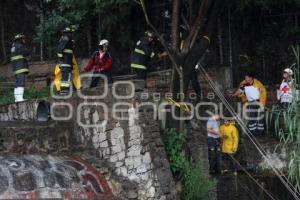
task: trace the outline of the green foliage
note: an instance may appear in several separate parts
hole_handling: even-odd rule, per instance
[[[297,153],[295,150],[292,154],[292,159],[290,160],[289,167],[289,179],[293,181],[294,184],[298,191],[300,190],[300,174],[299,176],[300,168],[299,170],[300,163],[299,148]]]
[[[0,77],[0,105],[3,105],[10,104],[14,103],[14,84],[13,82],[9,82],[5,79],[2,77]],[[34,86],[25,89],[24,96],[25,99],[28,100],[38,99],[48,97],[50,96],[50,88],[48,87],[42,88],[44,89],[39,90]]]
[[[252,8],[260,8],[263,10],[270,11],[280,9],[282,9],[284,4],[285,9],[286,8],[291,7],[291,8],[295,8],[300,6],[300,1],[298,0],[287,0],[289,1],[283,0],[275,0],[277,1],[271,0],[254,0],[256,1],[250,0],[237,0],[234,2],[239,10],[244,11],[245,9]]]
[[[276,134],[280,139],[281,143],[291,151],[291,159],[289,163],[289,178],[294,184],[298,191],[300,191],[300,148],[300,101],[296,98],[296,94],[294,94],[293,102],[289,107],[285,108],[276,105],[272,107],[271,113],[269,118],[274,118],[275,122],[275,130]],[[295,73],[294,79],[295,77],[296,88],[300,87],[299,86],[300,80],[299,68],[300,69],[300,46],[293,46],[292,49],[295,60],[291,67]]]
[[[41,1],[40,6],[39,4],[40,10],[39,8],[38,14],[40,18],[40,22],[36,28],[37,33],[36,40],[39,41],[43,41],[47,47],[48,54],[53,55],[62,29],[67,26],[74,24],[80,24],[84,27],[88,21],[89,17],[93,15],[93,11],[91,10],[92,4],[95,2],[92,0],[84,0],[86,1],[78,0],[62,0],[56,1]]]
[[[186,164],[187,160],[185,157],[184,153],[182,150],[182,149],[184,142],[184,138],[183,134],[178,134],[175,129],[170,129],[165,132],[164,144],[165,142],[165,148],[170,161],[170,166],[173,173],[178,173],[183,172],[184,169]]]
[[[53,0],[51,1],[41,1],[40,9],[38,13],[41,20],[39,24],[36,28],[37,32],[36,40],[43,41],[46,45],[50,55],[54,55],[54,51],[61,31],[65,26],[75,24],[79,25],[79,30],[74,34],[75,40],[78,39],[85,38],[91,24],[97,25],[96,29],[98,37],[104,37],[110,40],[114,38],[113,42],[117,42],[118,46],[127,46],[130,40],[131,22],[131,7],[136,4],[128,0],[61,0],[57,1]]]
[[[24,94],[24,98],[28,100],[38,99],[45,98],[50,96],[50,89],[51,88],[47,87],[42,88],[44,89],[38,90],[34,85],[29,88],[25,90]]]
[[[203,165],[201,162],[197,163],[195,166],[191,163],[189,161],[186,157],[182,149],[185,141],[183,134],[178,134],[175,129],[168,129],[165,133],[164,139],[165,147],[170,163],[171,171],[180,178],[183,182],[183,186],[182,199],[185,200],[199,200],[203,199],[204,200],[208,198],[209,191],[216,185],[215,181],[210,179],[204,172]]]
[[[208,199],[208,195],[212,188],[214,188],[216,184],[216,181],[214,181],[208,178],[208,176],[204,173],[203,164],[200,162],[195,165],[195,167],[190,164],[186,167],[184,175],[184,188],[183,195],[182,195],[184,200],[204,200]]]
[[[14,96],[13,92],[14,88],[14,83],[12,82],[8,82],[5,78],[1,77],[0,78],[0,105],[2,105],[12,103],[14,102]]]
[[[300,79],[300,46],[298,45],[294,45],[296,46],[292,46],[292,49],[293,55],[295,59],[295,61],[290,67],[294,72],[295,73],[294,77],[295,79],[295,83],[299,85]]]

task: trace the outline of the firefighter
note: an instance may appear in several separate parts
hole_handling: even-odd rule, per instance
[[[256,79],[253,73],[250,72],[245,75],[245,80],[242,81],[238,90],[233,94],[230,96],[239,96],[242,100],[242,102],[246,103],[247,101],[246,113],[247,111],[248,128],[250,131],[252,135],[261,135],[264,131],[264,107],[266,103],[267,92],[265,87],[260,81]]]
[[[103,74],[107,79],[108,85],[110,86],[113,82],[110,70],[112,66],[112,58],[108,51],[109,41],[105,39],[104,39],[99,42],[99,50],[93,53],[85,67],[83,72],[87,72],[92,70],[94,69],[93,75],[94,75],[91,82],[90,88],[96,87],[100,79],[99,74]]]
[[[74,42],[72,39],[72,34],[74,31],[74,29],[70,27],[66,27],[63,31],[62,35],[59,41],[57,55],[60,63],[60,67],[62,75],[61,82],[60,93],[63,94],[67,94],[69,91],[71,84],[71,78],[73,67],[73,58]]]
[[[146,83],[145,83],[147,76],[148,65],[151,58],[153,58],[155,55],[153,48],[155,43],[155,39],[154,35],[155,34],[150,31],[146,31],[144,36],[136,43],[136,46],[132,55],[131,64],[131,68],[133,68],[137,74],[137,78],[140,83],[138,86],[137,90],[146,88]],[[167,55],[165,52],[157,55],[160,58]]]
[[[23,97],[26,78],[26,76],[29,72],[28,64],[28,60],[30,53],[26,47],[25,45],[26,41],[25,40],[25,36],[21,34],[17,34],[14,38],[11,50],[11,59],[14,75],[15,73],[15,87],[14,92],[15,102],[20,102],[24,101]]]

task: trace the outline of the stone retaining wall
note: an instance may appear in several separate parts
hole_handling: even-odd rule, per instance
[[[16,153],[20,154],[33,153],[56,153],[63,149],[73,149],[74,153],[79,151],[88,149],[91,154],[108,165],[109,174],[119,178],[106,177],[114,195],[126,199],[153,200],[172,200],[177,199],[175,188],[175,184],[171,173],[161,137],[158,122],[155,118],[153,118],[155,110],[150,107],[138,108],[138,104],[143,102],[140,93],[130,99],[122,100],[115,98],[109,89],[108,95],[105,98],[97,100],[85,100],[75,96],[67,100],[49,100],[53,103],[61,102],[69,105],[73,112],[71,116],[71,120],[63,121],[37,122],[37,102],[24,102],[0,107],[0,136],[3,140],[2,145],[2,153]],[[112,108],[117,103],[128,103],[119,107],[125,110],[115,113],[119,117],[126,117],[126,119],[119,119],[113,118],[113,113]],[[59,107],[53,108],[56,117],[65,116],[69,107]],[[95,95],[99,93],[101,89],[97,88],[94,90],[85,92]],[[120,86],[119,91],[127,93],[130,89],[124,86]],[[96,105],[104,105],[108,108],[105,112],[101,106]],[[115,185],[122,185],[119,187],[115,187]]]
[[[138,108],[139,103],[143,103],[138,92],[134,98],[126,100],[115,99],[109,91],[108,97],[100,101],[83,101],[84,104],[93,106],[83,106],[78,120],[87,127],[78,126],[78,131],[76,133],[78,143],[91,147],[95,150],[96,155],[101,159],[103,159],[112,164],[113,171],[119,176],[137,184],[137,190],[126,193],[124,197],[130,199],[150,200],[177,199],[174,183],[160,134],[158,122],[153,118],[154,114],[152,107],[146,107]],[[111,116],[113,115],[112,108],[117,103],[123,103],[119,109],[124,109],[120,112],[115,113],[117,117],[123,117],[126,119],[116,119]],[[101,102],[108,106],[108,112],[104,111],[101,106],[94,104]],[[122,88],[123,93],[130,89]]]

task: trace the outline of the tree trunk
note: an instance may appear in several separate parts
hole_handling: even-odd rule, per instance
[[[7,57],[5,43],[5,32],[4,15],[4,7],[3,2],[0,1],[0,26],[1,32],[0,30],[1,34],[1,46],[2,56],[3,62],[6,62],[7,61]]]
[[[181,53],[181,60],[183,72],[184,91],[188,90],[189,83],[190,81],[191,73],[194,73],[194,68],[197,63],[197,61],[201,58],[208,48],[210,44],[210,43],[206,38],[202,37],[198,37],[199,39],[198,43],[194,45],[193,44],[193,48],[189,50],[187,55],[185,55],[185,51]],[[210,7],[211,11],[205,11],[205,13],[209,13],[209,15],[207,16],[203,16],[207,19],[206,23],[199,23],[194,22],[197,24],[201,24],[201,35],[203,36],[207,36],[211,38],[216,28],[217,20],[218,15],[219,17],[219,12],[223,2],[223,0],[215,0],[213,4]],[[173,84],[173,89],[172,91],[175,96],[177,94],[180,87],[180,81],[178,77],[174,77],[172,84]],[[198,16],[197,19],[199,20],[203,20]],[[183,48],[190,48],[187,46]]]
[[[42,26],[42,35],[40,39],[40,60],[43,61],[44,59],[44,14],[43,7],[40,8],[42,8],[40,12],[41,17],[40,18],[40,22]],[[42,6],[43,6],[42,2],[41,5]]]
[[[228,37],[229,43],[229,55],[230,71],[230,77],[231,75],[230,79],[231,81],[230,83],[232,88],[233,86],[233,62],[232,43],[232,39],[231,24],[231,13],[229,5],[228,7],[228,33],[229,39]]]
[[[91,27],[90,23],[88,23],[87,28],[87,33],[86,31],[87,36],[87,40],[88,50],[88,54],[91,55],[92,51],[92,38],[91,31]]]
[[[171,32],[172,40],[172,45],[173,51],[178,51],[179,45],[178,28],[179,24],[180,8],[180,0],[173,0],[172,17],[172,34]]]
[[[222,65],[224,64],[223,55],[223,47],[222,32],[222,28],[221,19],[222,18],[218,17],[218,38],[219,50],[220,64]]]
[[[101,24],[101,17],[99,13],[98,12],[97,21],[98,27],[97,30],[97,34],[98,32],[97,37],[99,42],[101,39],[101,30],[102,32],[101,27],[102,27]]]

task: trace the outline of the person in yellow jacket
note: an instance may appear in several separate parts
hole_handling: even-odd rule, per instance
[[[243,80],[240,84],[239,89],[231,96],[236,96],[240,97],[242,102],[247,104],[246,110],[248,123],[248,128],[250,131],[252,135],[261,135],[264,131],[264,109],[266,102],[267,96],[267,92],[265,87],[260,81],[256,79],[253,73],[250,72],[245,75],[245,80]]]
[[[230,121],[226,119],[224,120],[224,124],[220,126],[221,142],[221,144],[222,158],[230,162],[231,168],[235,175],[236,175],[236,170],[237,170],[235,162],[233,159],[233,158],[237,151],[239,142],[239,135],[238,130],[235,125],[234,121]],[[223,173],[227,171],[227,169],[222,169],[221,173],[222,172]]]

